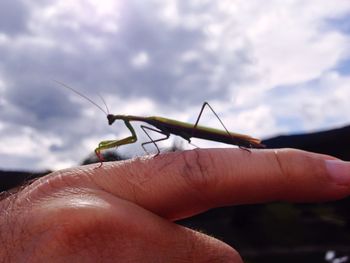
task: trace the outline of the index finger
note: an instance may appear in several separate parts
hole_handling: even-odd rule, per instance
[[[350,192],[350,163],[341,161],[329,156],[291,149],[271,150],[254,150],[250,152],[239,149],[199,149],[165,154],[155,157],[138,158],[133,160],[122,162],[106,163],[100,169],[86,168],[80,169],[91,169],[83,172],[100,188],[114,195],[135,203],[157,214],[170,219],[177,219],[189,216],[214,207],[239,204],[256,203],[278,200],[297,202],[305,202],[337,199],[347,196]]]

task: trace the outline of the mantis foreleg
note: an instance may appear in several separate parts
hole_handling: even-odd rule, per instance
[[[109,149],[123,145],[133,143],[137,141],[137,138],[136,133],[134,129],[128,120],[124,120],[124,122],[127,127],[130,131],[131,132],[131,136],[125,138],[120,140],[107,140],[100,142],[98,146],[95,150],[96,155],[100,161],[101,162],[100,167],[102,166],[103,157],[101,156],[100,152],[103,150]]]

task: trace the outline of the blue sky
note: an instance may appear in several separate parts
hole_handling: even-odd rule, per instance
[[[265,138],[277,135],[322,130],[350,124],[350,15],[350,0],[264,1],[263,6],[260,0],[185,1],[175,0],[109,0],[101,1],[83,0],[69,1],[47,0],[28,1],[22,0],[1,0],[0,5],[0,163],[0,168],[29,170],[58,169],[76,165],[92,152],[100,140],[126,137],[129,133],[120,122],[109,128],[104,114],[95,107],[52,81],[56,79],[73,87],[101,103],[98,94],[103,95],[112,113],[163,116],[190,122],[194,122],[203,101],[209,101],[230,130]],[[119,147],[120,152],[141,154],[140,145]],[[202,124],[220,128],[220,124],[207,112]],[[209,145],[202,141],[202,147]]]

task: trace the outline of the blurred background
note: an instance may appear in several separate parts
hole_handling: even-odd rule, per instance
[[[0,8],[0,169],[7,171],[6,176],[17,171],[42,172],[75,166],[88,157],[101,140],[118,139],[130,134],[121,122],[109,127],[103,112],[74,93],[57,84],[54,80],[60,81],[83,93],[103,106],[99,94],[105,99],[111,113],[122,114],[162,116],[188,122],[194,122],[204,101],[209,101],[229,130],[247,134],[264,139],[269,147],[293,147],[316,151],[321,146],[334,146],[331,151],[318,151],[333,154],[345,159],[349,158],[348,130],[338,130],[350,124],[350,0],[268,1],[223,0],[219,1],[193,0],[106,0],[102,1],[84,0],[69,1],[47,0],[28,1],[24,0],[1,0]],[[313,207],[276,204],[264,206],[246,206],[212,211],[195,221],[180,223],[207,231],[244,251],[248,262],[284,262],[326,262],[325,253],[333,248],[338,254],[328,254],[328,262],[334,262],[339,253],[348,254],[349,231],[348,203],[338,203],[317,205]],[[145,154],[139,144],[117,148],[116,153],[128,157]],[[318,139],[313,145],[305,146],[299,139],[310,142],[310,137],[275,137],[282,134],[286,135],[316,133]],[[221,128],[217,119],[208,110],[201,121],[202,125]],[[334,130],[341,131],[342,137],[336,134],[337,143],[317,131]],[[173,138],[161,147],[176,145],[184,148],[191,147],[179,140]],[[225,147],[226,145],[194,141],[202,147]],[[305,259],[310,254],[318,256],[307,261],[290,257],[293,253]],[[259,233],[259,238],[253,242],[248,230],[253,234]],[[138,129],[140,143],[146,138]],[[319,244],[320,236],[329,242]],[[257,256],[271,256],[263,259]]]

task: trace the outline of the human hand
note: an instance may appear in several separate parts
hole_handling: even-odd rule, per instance
[[[212,208],[221,206],[274,201],[307,202],[338,199],[350,194],[350,163],[340,161],[330,156],[290,149],[274,150],[253,150],[249,152],[238,149],[196,149],[196,150],[163,154],[155,158],[149,157],[120,162],[106,163],[100,168],[95,165],[84,166],[55,172],[36,181],[19,192],[1,201],[0,228],[0,258],[7,262],[243,262],[237,251],[217,239],[175,224],[172,221],[190,216]]]

